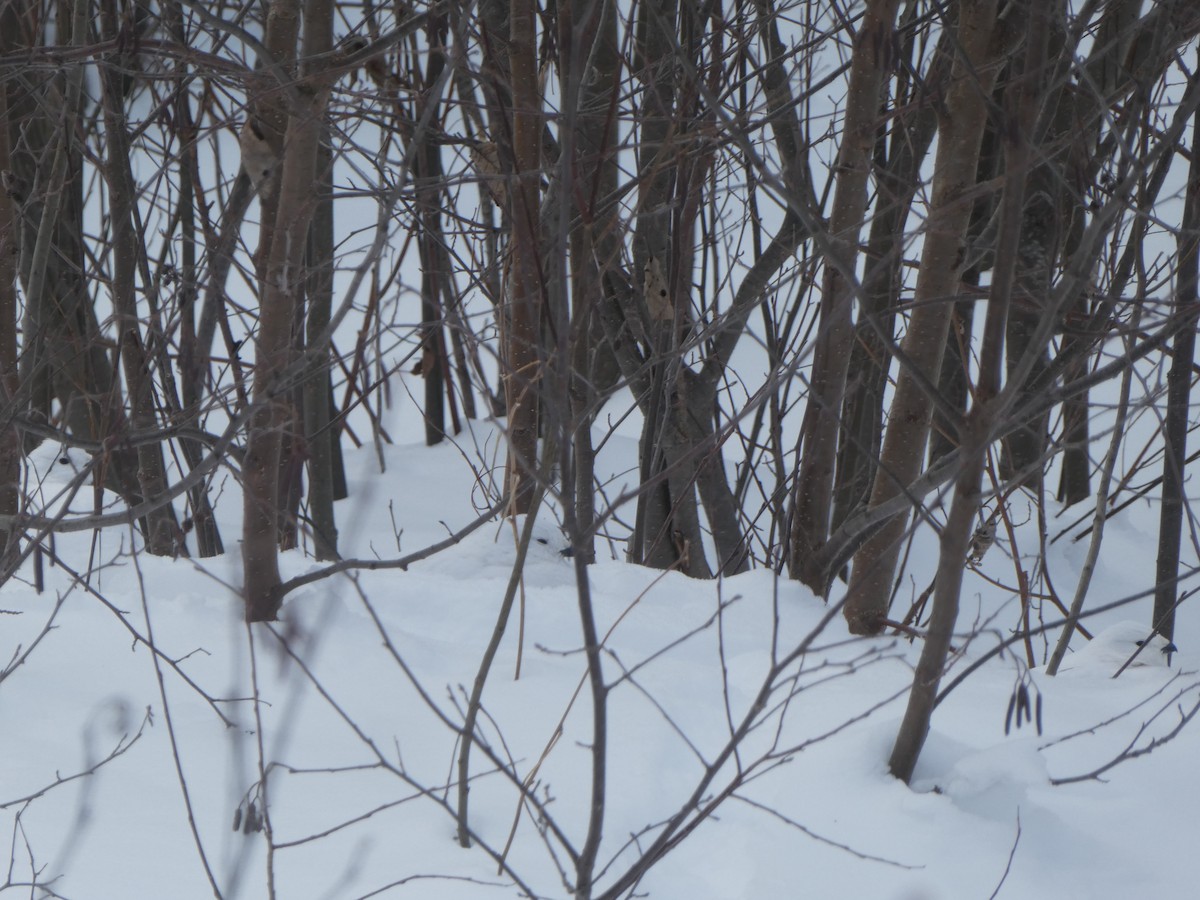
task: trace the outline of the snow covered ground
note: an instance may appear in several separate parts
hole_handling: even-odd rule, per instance
[[[460,849],[455,839],[455,732],[482,655],[493,630],[515,553],[512,525],[493,523],[409,570],[373,571],[315,582],[291,595],[279,625],[246,630],[237,598],[239,502],[231,481],[217,507],[231,553],[226,559],[172,561],[130,554],[131,532],[58,536],[55,551],[77,571],[46,564],[44,591],[34,592],[32,560],[0,594],[0,830],[8,859],[2,894],[82,900],[208,897],[277,898],[501,898],[521,895],[484,848]],[[590,577],[610,690],[606,805],[596,893],[617,882],[698,787],[702,807],[744,781],[636,884],[637,895],[663,900],[722,898],[1124,898],[1193,896],[1197,882],[1200,727],[1094,778],[1072,781],[1171,731],[1200,700],[1200,620],[1184,603],[1172,659],[1152,646],[1116,680],[1112,678],[1148,619],[1149,599],[1089,621],[1102,642],[1075,646],[1059,678],[1024,669],[1019,646],[986,662],[942,703],[911,788],[888,776],[886,764],[918,649],[902,638],[852,639],[831,609],[797,585],[762,570],[720,582],[699,582],[615,561],[604,544]],[[515,609],[483,696],[482,734],[577,850],[585,838],[592,783],[592,716],[572,563],[550,512],[542,514]],[[338,506],[345,556],[393,558],[431,544],[476,516],[475,447],[385,447],[385,472],[371,449],[351,451],[352,497]],[[488,849],[505,854],[509,867],[538,897],[568,898],[569,859],[478,747],[472,757],[470,825]],[[1111,523],[1089,607],[1142,591],[1151,583],[1154,533],[1131,518]],[[990,651],[1017,621],[1013,596],[968,572],[960,626],[991,622],[956,658],[947,681]],[[1069,598],[1084,546],[1053,547],[1057,589]],[[261,809],[264,762],[274,851],[261,831],[232,828]],[[1043,722],[1006,723],[1009,701],[1021,684]],[[757,699],[766,699],[736,754],[713,766]],[[296,551],[285,556],[285,578],[318,567]],[[37,456],[60,483],[69,470],[49,447]],[[808,641],[810,647],[763,688],[772,666]],[[1003,540],[987,564],[1012,575]]]

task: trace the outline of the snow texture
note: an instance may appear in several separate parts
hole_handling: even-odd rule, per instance
[[[8,882],[13,896],[43,896],[31,881],[72,900],[213,897],[206,865],[224,898],[266,898],[271,877],[277,898],[418,897],[427,900],[521,896],[483,849],[458,847],[452,815],[456,734],[438,718],[459,722],[516,555],[512,524],[489,524],[449,550],[409,568],[321,580],[290,595],[278,626],[246,628],[241,619],[234,491],[218,507],[231,555],[217,560],[165,560],[127,552],[139,542],[130,530],[56,537],[56,551],[80,570],[46,567],[43,593],[34,592],[31,561],[0,597],[0,653],[7,662],[34,648],[0,683],[0,824],[9,848]],[[1117,680],[1111,677],[1146,637],[1149,599],[1087,624],[1098,634],[1090,644],[1077,638],[1058,679],[1025,667],[1019,644],[993,657],[941,703],[911,788],[888,776],[886,765],[918,649],[902,638],[851,639],[837,615],[777,680],[736,758],[754,774],[637,883],[637,895],[663,900],[729,900],[800,897],[918,900],[1002,897],[1094,900],[1194,896],[1200,731],[1186,727],[1176,739],[1091,779],[1061,784],[1171,731],[1198,697],[1197,618],[1183,607],[1170,666],[1158,638]],[[772,666],[813,633],[830,609],[801,587],[762,570],[713,583],[616,562],[605,542],[589,574],[610,689],[608,785],[597,890],[612,884],[688,797],[753,705]],[[537,524],[523,587],[485,691],[480,730],[501,761],[536,785],[535,793],[576,848],[583,839],[590,800],[592,723],[572,562],[550,511]],[[439,540],[474,517],[475,477],[457,448],[385,447],[385,472],[369,449],[350,454],[352,499],[339,506],[344,554],[393,558]],[[539,897],[571,896],[527,806],[523,811],[512,783],[477,748],[472,764],[471,827],[497,851],[520,818],[507,861]],[[1009,636],[1013,597],[968,572],[961,628],[992,621],[961,649],[950,678]],[[1098,573],[1096,604],[1145,587],[1152,576],[1125,563],[1152,555],[1116,527],[1109,532],[1120,574]],[[261,784],[260,754],[271,767],[267,783],[275,850],[268,860],[265,834],[231,827]],[[31,468],[52,498],[76,471],[55,448],[42,449]],[[1020,686],[1043,703],[1043,734],[1027,720],[1005,732],[1006,707]],[[711,801],[737,772],[730,758],[700,794]],[[298,551],[284,556],[285,577],[313,570],[316,563]],[[1070,584],[1072,559],[1055,556],[1056,582]],[[62,781],[94,767],[117,748],[125,751],[86,777]],[[73,507],[88,510],[94,499],[85,487]],[[1008,562],[994,550],[986,565]]]

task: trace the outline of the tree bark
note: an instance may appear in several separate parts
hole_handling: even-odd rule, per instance
[[[600,398],[610,392],[619,374],[612,350],[605,338],[601,319],[603,272],[617,261],[600,258],[595,235],[618,228],[610,201],[617,188],[617,172],[610,105],[619,90],[620,72],[616,8],[611,4],[597,4],[587,0],[559,0],[559,46],[566,54],[562,74],[567,133],[563,135],[560,167],[563,172],[561,202],[568,207],[571,298],[569,398],[574,484],[563,488],[573,490],[577,536],[572,548],[587,564],[595,560],[595,512],[593,424]]]
[[[910,322],[901,348],[909,362],[901,368],[871,499],[872,507],[889,501],[917,477],[924,459],[933,406],[931,386],[936,385],[964,257],[964,240],[971,212],[969,193],[974,186],[989,99],[1007,35],[1004,27],[996,28],[995,0],[966,0],[958,5],[958,51],[942,117],[934,169],[932,199]],[[878,633],[886,617],[906,516],[892,518],[861,547],[855,555],[844,613],[852,632],[862,634]]]
[[[122,398],[87,294],[84,267],[82,157],[77,143],[83,92],[83,66],[78,62],[49,77],[33,66],[17,72],[5,83],[11,160],[9,192],[23,200],[17,205],[19,246],[18,272],[26,294],[18,367],[18,391],[15,408],[37,424],[49,423],[52,401],[59,401],[65,431],[86,439],[109,442],[102,479],[105,484],[134,506],[142,499],[136,476],[137,461],[135,452],[109,439],[126,429]],[[36,47],[50,24],[41,20],[33,7],[10,3],[0,9],[0,49],[11,51]],[[82,47],[87,43],[87,2],[60,4],[55,27],[62,43]],[[26,431],[22,439],[25,451],[35,447],[43,439]]]
[[[131,423],[138,431],[152,431],[157,424],[151,366],[142,336],[136,298],[139,245],[134,220],[135,186],[130,165],[131,151],[124,109],[123,75],[111,54],[101,76],[104,96],[104,114],[108,153],[107,170],[113,243],[111,293],[119,334],[119,350],[131,406]],[[175,556],[185,552],[184,539],[171,502],[164,502],[147,515],[146,549],[154,555]],[[141,443],[137,449],[137,474],[142,498],[153,503],[166,494],[167,480],[162,445],[158,443]],[[118,27],[115,0],[104,0],[101,4],[101,22],[106,39],[116,42]]]
[[[1200,263],[1200,152],[1200,116],[1196,116],[1193,128],[1192,152],[1183,218],[1178,239],[1179,260],[1176,281],[1174,316],[1178,330],[1172,346],[1172,361],[1167,380],[1167,407],[1163,429],[1164,447],[1160,525],[1156,566],[1156,583],[1152,622],[1153,629],[1169,641],[1173,639],[1177,599],[1181,536],[1185,502],[1184,480],[1190,401],[1194,365],[1196,322],[1200,306],[1198,283]]]
[[[507,415],[508,449],[506,480],[511,496],[511,514],[528,513],[533,496],[538,454],[541,314],[543,286],[539,258],[542,113],[536,61],[536,9],[532,0],[511,0],[509,19],[509,67],[511,72],[513,177],[509,191],[512,225],[510,270],[504,380]]]
[[[292,338],[297,312],[297,294],[304,281],[304,260],[309,225],[315,204],[312,190],[328,90],[316,61],[287,98],[288,109],[281,107],[265,114],[275,122],[286,121],[286,139],[282,141],[282,167],[277,184],[268,189],[279,193],[264,280],[256,348],[253,401],[256,408],[251,420],[243,466],[244,497],[243,536],[246,615],[248,622],[275,620],[281,604],[278,558],[279,472],[281,461],[282,428],[294,418],[289,409],[290,386],[281,381],[292,358]],[[300,12],[299,0],[274,0],[269,18],[267,44],[278,59],[294,59]],[[312,61],[331,50],[333,10],[330,0],[308,0],[305,12],[304,53]]]
[[[855,38],[842,127],[842,140],[837,161],[834,200],[830,220],[829,253],[839,259],[826,261],[822,284],[819,333],[816,342],[807,404],[802,427],[803,454],[795,489],[790,558],[791,574],[812,587],[819,577],[808,565],[814,558],[814,551],[828,539],[839,433],[843,425],[842,406],[854,335],[851,312],[858,289],[845,275],[856,270],[860,235],[867,207],[867,190],[880,123],[880,102],[885,78],[893,66],[894,27],[899,0],[869,0]]]
[[[421,305],[422,313],[420,370],[424,385],[425,444],[432,447],[446,437],[446,407],[451,404],[455,433],[459,430],[450,371],[449,357],[444,336],[446,298],[443,293],[447,263],[441,211],[443,186],[442,177],[441,142],[433,129],[425,128],[418,136],[409,128],[409,139],[418,141],[413,164],[417,198],[418,248],[421,266]],[[434,16],[428,22],[427,35],[430,51],[421,94],[417,102],[416,119],[425,120],[430,115],[429,104],[440,102],[440,97],[431,97],[429,93],[447,63],[442,48],[446,40],[446,20],[444,16]],[[469,385],[464,384],[463,389],[469,392]]]
[[[886,160],[876,178],[878,192],[867,246],[857,338],[851,352],[850,373],[843,408],[843,431],[839,448],[832,527],[838,528],[850,514],[869,500],[882,438],[884,397],[888,382],[896,314],[903,278],[905,223],[921,181],[919,175],[937,129],[937,110],[933,97],[942,92],[949,70],[951,32],[944,31],[923,80],[893,102],[904,110],[895,121]],[[830,577],[822,571],[819,579],[822,592]]]
[[[338,459],[334,449],[340,438],[341,428],[334,414],[330,370],[330,347],[317,347],[316,342],[328,326],[332,309],[335,242],[332,185],[333,155],[328,143],[328,129],[323,129],[317,154],[316,203],[309,235],[309,279],[307,289],[306,344],[310,357],[303,388],[305,443],[307,448],[308,492],[307,502],[314,543],[314,555],[319,560],[338,559],[338,533],[334,508],[338,479],[334,473]]]
[[[670,278],[674,271],[671,202],[679,148],[673,138],[680,127],[676,101],[675,67],[666,62],[676,58],[673,39],[678,33],[678,0],[639,5],[635,41],[634,70],[643,90],[638,112],[640,136],[637,147],[638,210],[633,251],[633,282],[641,288],[642,300],[633,312],[645,339],[649,365],[646,392],[639,400],[643,415],[639,452],[641,490],[637,500],[633,533],[629,545],[629,560],[659,569],[680,565],[679,547],[699,540],[695,493],[686,489],[678,477],[674,483],[682,493],[673,493],[664,450],[674,377],[683,363],[675,358],[675,334],[672,326],[651,315],[645,294],[655,265],[668,293],[674,288]],[[673,318],[673,308],[665,298],[669,318]]]
[[[1004,117],[1006,172],[994,269],[979,360],[979,377],[975,398],[961,432],[961,464],[948,517],[942,531],[932,611],[905,712],[888,764],[892,775],[909,783],[925,742],[958,615],[964,564],[979,510],[982,479],[988,447],[1012,394],[999,398],[1005,327],[1012,302],[1026,182],[1031,157],[1030,132],[1037,115],[1037,94],[1045,63],[1048,29],[1036,6],[1041,0],[1028,0],[1023,18],[1028,27],[1023,77],[1007,89]],[[994,22],[995,3],[963,4],[960,32],[967,54],[971,53],[969,16],[978,16],[979,38]]]
[[[15,421],[19,388],[17,338],[18,305],[16,288],[17,278],[16,260],[19,253],[19,229],[12,196],[4,186],[0,186],[0,411],[0,517],[16,516],[20,509],[20,466],[22,451],[20,434]],[[9,140],[7,91],[0,87],[0,171],[12,172]],[[17,549],[16,532],[0,527],[0,560]]]

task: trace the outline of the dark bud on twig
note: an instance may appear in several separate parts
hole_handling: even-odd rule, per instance
[[[256,805],[253,799],[247,806],[242,829],[243,834],[248,835],[254,832],[261,831],[261,825]]]

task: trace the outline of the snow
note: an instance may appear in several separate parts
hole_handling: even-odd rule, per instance
[[[34,591],[32,560],[0,594],[0,659],[15,661],[52,627],[0,684],[0,826],[9,846],[8,891],[46,897],[30,881],[67,898],[212,898],[205,863],[225,898],[291,898],[421,897],[430,900],[521,896],[482,848],[461,849],[455,841],[455,731],[498,612],[515,554],[513,525],[494,522],[408,571],[384,570],[317,581],[289,596],[280,624],[246,629],[239,607],[236,494],[231,483],[218,507],[230,556],[214,560],[165,560],[128,552],[139,542],[129,530],[56,536],[54,549],[76,572],[46,563],[44,592]],[[1092,779],[1063,783],[1171,731],[1200,696],[1195,617],[1182,607],[1171,663],[1154,643],[1115,681],[1111,676],[1146,637],[1149,599],[1089,623],[1098,638],[1074,644],[1057,679],[1005,652],[992,658],[945,697],[910,788],[886,772],[918,648],[899,636],[853,639],[828,607],[800,586],[762,571],[705,583],[609,559],[603,543],[589,577],[610,689],[607,796],[597,889],[613,884],[692,793],[759,696],[772,665],[811,638],[812,647],[778,676],[752,731],[701,792],[705,804],[726,789],[741,765],[752,776],[636,884],[637,895],[664,900],[807,897],[918,900],[1001,897],[1112,898],[1189,896],[1194,892],[1199,733],[1195,728]],[[584,840],[590,801],[592,714],[571,560],[550,509],[539,516],[519,598],[486,686],[480,729],[499,762],[535,784],[534,793],[575,848]],[[471,448],[385,446],[383,471],[370,448],[349,452],[352,497],[337,508],[346,556],[390,558],[422,548],[473,519],[481,501]],[[571,896],[542,835],[507,777],[477,747],[472,754],[471,828],[499,853],[519,816],[507,863],[539,897]],[[989,652],[1014,616],[1011,596],[969,572],[961,625],[995,616],[994,628],[965,643],[950,677]],[[1132,592],[1149,584],[1150,538],[1112,528],[1104,555]],[[265,763],[275,850],[269,857],[265,833],[233,831],[234,813],[257,795]],[[1027,721],[1004,730],[1008,702],[1020,685],[1043,700],[1043,734]],[[33,459],[48,500],[74,473],[50,447]],[[284,555],[285,578],[320,567],[299,551]],[[1056,582],[1070,586],[1075,549],[1054,557]],[[91,509],[92,491],[85,486],[74,508]],[[1096,597],[1108,599],[1102,563]],[[495,445],[480,425],[480,445]]]
[[[1151,666],[1164,667],[1169,666],[1169,653],[1173,652],[1171,643],[1159,635],[1150,633],[1150,629],[1136,622],[1120,621],[1104,629],[1078,650],[1071,659],[1064,664],[1062,671],[1085,668],[1097,670],[1102,674],[1106,671],[1113,676],[1127,663],[1130,668]]]

